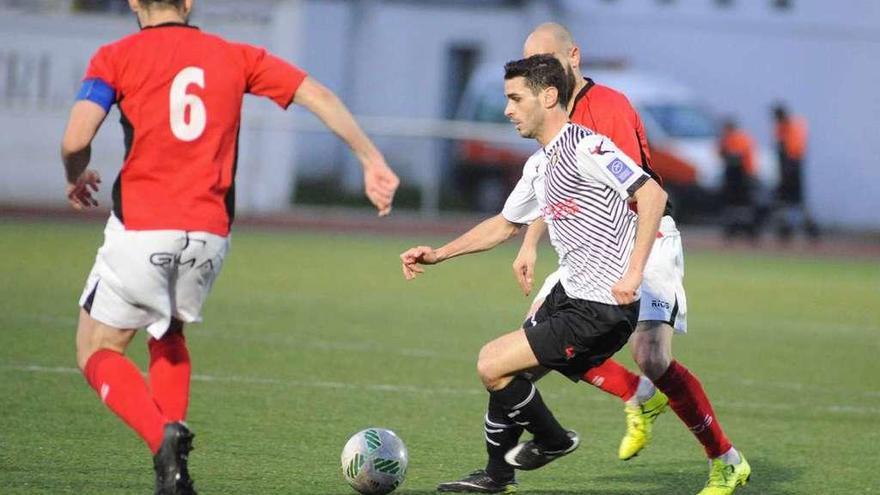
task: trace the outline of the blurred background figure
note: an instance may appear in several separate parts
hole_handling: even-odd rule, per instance
[[[722,213],[723,235],[728,239],[742,235],[753,241],[758,240],[758,217],[755,202],[756,165],[755,161],[754,142],[750,135],[742,129],[733,118],[726,118],[723,123],[719,143],[719,153],[722,159],[724,168],[722,191],[723,208]]]
[[[800,225],[810,239],[815,240],[819,237],[818,227],[807,210],[804,200],[802,175],[807,141],[807,126],[804,118],[791,115],[784,104],[778,103],[772,109],[775,122],[775,134],[780,170],[777,197],[778,202],[774,217],[778,236],[781,241],[789,241],[795,227]]]

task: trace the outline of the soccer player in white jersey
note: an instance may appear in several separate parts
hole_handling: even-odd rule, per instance
[[[686,298],[683,282],[684,269],[681,237],[669,207],[661,220],[659,234],[645,268],[638,324],[629,342],[633,358],[645,376],[639,377],[611,359],[586,373],[583,379],[607,392],[618,396],[626,402],[627,432],[620,444],[619,455],[624,461],[636,455],[650,439],[652,421],[669,405],[702,446],[710,463],[709,481],[699,495],[730,495],[749,478],[752,469],[724,432],[707,394],[696,375],[672,355],[672,333],[686,333]],[[575,96],[569,104],[570,119],[610,138],[663,186],[662,182],[650,168],[650,154],[640,118],[624,96],[590,80],[583,79],[579,71],[580,53],[569,31],[559,24],[547,23],[539,26],[530,34],[523,47],[524,56],[545,53],[553,55],[564,65],[571,81],[583,81],[575,85]],[[543,231],[542,222],[538,221],[530,225],[514,265],[518,281],[526,293],[530,292],[538,241]],[[534,300],[531,312],[537,309],[560,277],[557,271],[549,275]],[[492,435],[494,441],[514,445],[518,441],[512,431]]]
[[[542,217],[549,227],[551,241],[559,256],[561,278],[536,314],[536,325],[495,338],[481,349],[476,369],[489,394],[486,430],[524,427],[534,438],[505,451],[489,451],[490,460],[486,470],[480,470],[455,483],[439,485],[439,491],[505,492],[515,489],[516,482],[508,466],[523,470],[536,469],[575,450],[580,443],[577,434],[562,427],[545,404],[534,384],[521,373],[539,367],[556,370],[575,381],[623,347],[634,330],[638,315],[639,291],[646,262],[658,230],[667,195],[655,181],[605,137],[570,122],[565,107],[571,94],[562,64],[550,55],[537,55],[505,65],[505,93],[508,99],[505,113],[522,137],[535,138],[543,147],[525,162],[523,175],[505,205],[503,211],[438,249],[426,246],[413,247],[400,255],[405,279],[412,279],[425,270],[419,265],[431,265],[461,255],[489,250],[516,234],[520,228]],[[628,200],[638,203],[638,217],[628,206]]]

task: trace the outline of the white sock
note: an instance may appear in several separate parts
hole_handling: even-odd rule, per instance
[[[740,464],[742,460],[740,455],[738,451],[732,446],[730,449],[719,457],[725,464],[732,465],[736,465]]]
[[[627,402],[633,405],[639,405],[643,404],[653,397],[656,391],[656,388],[652,382],[644,376],[639,376],[639,384],[636,392],[632,398]]]

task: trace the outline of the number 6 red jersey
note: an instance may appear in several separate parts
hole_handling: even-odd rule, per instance
[[[99,80],[114,90],[124,132],[126,152],[123,166],[113,186],[113,212],[128,230],[174,230],[203,231],[225,236],[229,233],[234,213],[234,184],[242,99],[246,92],[267,97],[286,109],[307,73],[257,47],[228,41],[186,25],[174,23],[150,27],[99,49],[91,60],[84,80]]]

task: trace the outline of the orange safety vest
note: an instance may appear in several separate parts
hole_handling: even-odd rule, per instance
[[[745,173],[750,176],[754,176],[756,171],[754,156],[754,146],[753,141],[749,135],[744,131],[740,129],[723,133],[720,142],[720,153],[726,154],[736,155],[740,157],[743,167]]]
[[[807,132],[806,121],[802,118],[797,118],[791,117],[786,120],[776,124],[776,137],[777,141],[781,146],[784,154],[788,159],[797,160],[803,159],[806,150]]]

